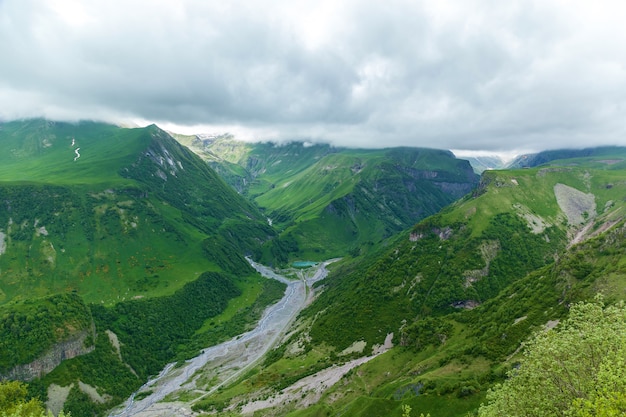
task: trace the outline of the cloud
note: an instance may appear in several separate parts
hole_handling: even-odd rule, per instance
[[[147,120],[170,126],[196,126],[214,131],[225,127],[259,139],[324,141],[347,146],[374,147],[404,145],[474,150],[528,150],[601,144],[626,144],[624,113],[626,101],[626,36],[619,18],[626,11],[619,1],[545,1],[444,0],[435,2],[400,0],[372,1],[201,1],[158,2],[143,0],[82,2],[78,0],[0,0],[0,119],[42,116],[56,119]]]

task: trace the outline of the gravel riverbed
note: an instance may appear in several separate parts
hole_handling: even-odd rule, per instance
[[[177,367],[172,364],[167,365],[159,375],[145,384],[123,404],[112,412],[109,417],[158,417],[192,415],[189,404],[178,402],[163,402],[166,396],[181,390],[201,393],[200,397],[195,399],[203,398],[242,375],[273,347],[305,305],[310,294],[313,283],[325,278],[328,272],[326,267],[331,261],[324,262],[302,274],[298,280],[290,280],[278,274],[271,269],[248,259],[249,263],[260,273],[267,278],[275,279],[287,285],[283,298],[275,304],[267,308],[257,326],[250,331],[218,345],[205,349],[196,357],[187,361],[183,366]],[[135,400],[136,395],[143,392],[151,393],[140,400]],[[201,387],[198,381],[200,377],[205,381],[210,381],[209,387],[204,382]]]

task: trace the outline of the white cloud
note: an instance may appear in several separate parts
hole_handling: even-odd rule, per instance
[[[184,0],[176,2],[152,1],[0,0],[0,119],[40,116],[69,119],[92,118],[110,121],[149,120],[164,125],[217,131],[222,128],[249,139],[314,140],[366,147],[406,145],[475,150],[537,149],[602,144],[626,144],[623,116],[626,103],[626,36],[621,20],[626,8],[621,1],[546,1],[445,0],[434,2],[408,0],[366,1],[214,1]]]

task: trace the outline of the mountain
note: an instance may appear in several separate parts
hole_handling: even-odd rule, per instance
[[[461,197],[476,186],[478,178],[467,161],[457,159],[448,151],[413,148],[395,148],[374,150],[337,148],[325,145],[296,142],[284,144],[239,142],[229,136],[207,137],[177,137],[201,156],[232,186],[257,204],[271,223],[280,230],[280,238],[269,243],[258,258],[268,263],[276,261],[283,264],[297,259],[321,260],[349,253],[357,254],[365,251]]]
[[[367,256],[342,261],[320,286],[321,294],[300,317],[294,328],[267,360],[236,385],[220,392],[209,401],[196,403],[196,409],[212,410],[212,403],[233,409],[259,407],[258,415],[316,416],[321,415],[403,415],[402,405],[409,405],[414,411],[435,416],[462,416],[477,409],[489,387],[505,378],[506,372],[516,367],[526,339],[535,332],[555,326],[568,314],[568,306],[577,301],[593,299],[600,292],[608,303],[626,298],[624,261],[626,242],[624,156],[616,152],[610,159],[602,151],[595,155],[551,161],[551,165],[525,169],[484,172],[476,191],[421,222]],[[329,378],[339,372],[336,385],[306,390],[317,379]],[[396,347],[371,359],[364,357],[375,354],[391,337]],[[369,360],[348,372],[350,362],[357,358]],[[242,385],[252,391],[242,396]],[[262,400],[269,397],[281,398],[276,402]]]
[[[487,170],[502,169],[508,166],[503,159],[499,156],[495,155],[485,155],[477,156],[461,155],[457,155],[458,158],[467,160],[473,168],[476,173],[480,174]]]
[[[398,330],[401,321],[426,312],[441,314],[452,311],[457,307],[481,305],[520,278],[550,263],[570,246],[588,239],[622,220],[624,186],[619,179],[625,171],[617,169],[593,170],[585,166],[555,166],[547,168],[505,171],[488,171],[483,174],[480,185],[474,193],[415,226],[395,247],[373,263],[355,268],[354,274],[345,274],[324,292],[312,313],[318,314],[319,328],[313,327],[311,334],[342,349],[356,341],[347,334],[324,336],[325,316],[334,324],[350,325],[368,344],[382,343],[385,333]],[[376,319],[377,327],[372,329],[366,320],[361,326],[358,318],[367,305]],[[362,295],[360,303],[351,297],[354,307],[339,306],[334,300],[345,298],[347,293]],[[406,288],[411,298],[393,296],[384,303],[373,302],[379,297],[388,298],[394,289]],[[379,310],[371,311],[371,305],[378,305]]]
[[[206,270],[214,270],[225,262],[222,256],[212,254],[207,245],[218,239],[225,245],[235,245],[242,254],[253,249],[255,238],[266,239],[274,234],[256,208],[238,195],[197,157],[155,126],[139,129],[126,129],[95,123],[68,124],[37,120],[0,125],[0,142],[7,151],[0,156],[0,192],[2,203],[0,214],[0,267],[3,272],[0,282],[0,302],[7,302],[22,294],[36,295],[75,290],[87,301],[109,304],[118,300],[142,296],[170,294]]]
[[[626,148],[622,147],[611,146],[609,147],[596,147],[581,149],[564,149],[544,151],[538,153],[521,155],[517,157],[506,166],[509,168],[523,168],[534,167],[550,163],[555,160],[560,165],[567,164],[566,160],[572,160],[568,163],[574,164],[595,163],[596,167],[599,164],[609,164],[622,163],[626,152]]]
[[[107,400],[95,407],[103,411],[122,400],[168,362],[189,356],[214,341],[243,331],[247,324],[258,319],[264,306],[279,297],[282,286],[259,278],[242,257],[276,235],[257,208],[230,188],[206,163],[155,125],[132,130],[95,122],[63,123],[44,120],[25,120],[0,124],[0,146],[6,151],[0,154],[0,370],[0,378],[9,376],[32,380],[33,386],[45,390],[52,385],[78,387],[78,380],[103,392]],[[229,301],[236,302],[240,310],[228,313],[235,323],[209,326],[209,321],[225,311]],[[80,390],[71,395],[69,410],[77,410],[88,402]],[[195,332],[204,327],[215,330],[211,334]]]
[[[30,380],[31,395],[63,397],[64,409],[76,417],[104,415],[168,363],[185,360],[207,347],[246,331],[284,291],[284,285],[257,277],[242,256],[283,265],[296,259],[319,260],[339,255],[344,258],[330,265],[331,274],[317,285],[315,296],[271,352],[207,397],[217,378],[214,374],[200,375],[194,389],[178,391],[165,399],[185,408],[218,415],[317,416],[402,416],[408,412],[455,417],[475,412],[490,388],[518,366],[524,343],[532,334],[555,326],[568,315],[570,305],[602,293],[607,304],[626,298],[625,151],[621,148],[589,149],[585,153],[557,152],[538,158],[527,168],[484,171],[478,180],[467,161],[456,159],[450,152],[411,148],[359,150],[304,144],[247,144],[225,137],[173,137],[155,126],[132,130],[91,122],[72,124],[32,120],[0,124],[0,143],[6,151],[0,160],[0,375]],[[288,268],[287,274],[298,278],[300,272]],[[180,144],[189,145],[202,159]]]

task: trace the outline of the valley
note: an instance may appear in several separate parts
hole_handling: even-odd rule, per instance
[[[272,222],[279,235],[256,256],[266,263],[277,261],[284,264],[297,259],[320,260],[343,256],[347,253],[364,255],[371,249],[471,191],[478,183],[478,176],[467,161],[455,158],[451,152],[424,148],[362,149],[337,148],[321,144],[305,145],[297,142],[280,144],[240,142],[229,136],[208,139],[193,137],[179,137],[180,141],[200,156],[230,185],[242,195],[253,201]]]
[[[202,350],[201,354],[179,366],[170,363],[160,372],[158,377],[149,381],[127,401],[125,408],[120,412],[114,411],[109,417],[152,416],[163,414],[183,414],[181,403],[174,401],[177,397],[194,398],[192,403],[199,401],[240,377],[272,348],[284,334],[296,316],[313,297],[312,285],[325,278],[328,272],[325,266],[334,261],[327,261],[306,270],[290,272],[296,276],[289,279],[264,266],[257,263],[248,258],[248,262],[262,275],[268,279],[274,279],[287,285],[283,298],[265,311],[254,329],[225,342]],[[139,400],[134,400],[139,396],[143,397]]]
[[[493,388],[509,380],[524,361],[529,338],[545,332],[560,332],[578,303],[614,306],[626,297],[626,148],[551,151],[525,156],[498,170],[485,169],[502,161],[480,159],[474,168],[448,151],[418,148],[352,149],[304,143],[243,143],[228,135],[211,137],[172,135],[155,126],[130,129],[92,122],[66,123],[37,119],[0,124],[0,144],[10,151],[0,155],[0,376],[28,382],[29,395],[75,416],[285,416],[294,417],[407,415],[409,409],[436,417],[483,416]],[[597,395],[587,391],[585,401]]]

